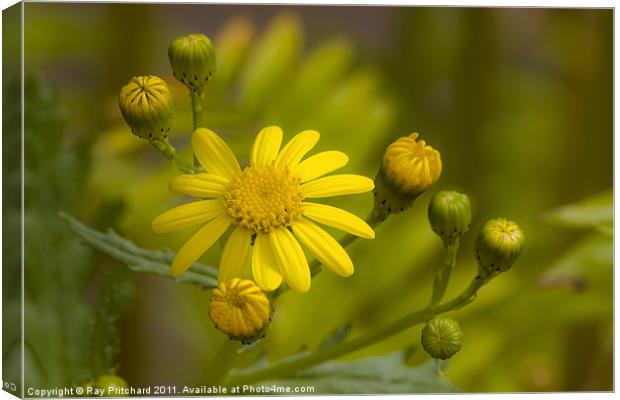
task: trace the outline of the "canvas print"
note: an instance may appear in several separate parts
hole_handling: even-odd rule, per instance
[[[26,2],[3,10],[3,390],[28,398],[191,396],[555,392],[608,392],[613,390],[613,13],[611,9],[496,8],[375,6],[83,3]]]

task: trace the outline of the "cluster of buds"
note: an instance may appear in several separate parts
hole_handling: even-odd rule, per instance
[[[375,202],[374,215],[380,220],[385,219],[388,215],[398,213],[410,207],[416,198],[437,181],[441,173],[442,166],[440,154],[423,140],[418,140],[418,134],[414,133],[406,137],[399,138],[389,145],[384,154],[381,166],[375,180]],[[478,278],[484,283],[497,274],[508,270],[520,255],[524,242],[523,233],[515,223],[504,219],[494,219],[487,222],[480,231],[476,244],[476,255],[479,266]],[[456,191],[440,191],[431,198],[428,209],[428,218],[432,229],[442,240],[448,252],[450,261],[454,261],[461,237],[470,229],[472,220],[470,197]],[[460,350],[463,336],[461,328],[457,322],[449,318],[435,317],[428,322],[422,332],[421,342],[424,350],[434,358],[444,360],[450,358]],[[446,280],[442,287],[441,294],[445,289]],[[452,263],[445,268],[451,268]]]
[[[165,81],[159,77],[153,75],[133,77],[121,90],[119,96],[119,106],[122,116],[134,135],[150,140],[159,139],[166,139],[172,127],[174,119],[174,108],[171,93]],[[188,88],[190,92],[201,91],[203,87],[212,76],[215,71],[215,53],[210,40],[205,34],[191,34],[174,39],[169,46],[168,53],[174,76]]]

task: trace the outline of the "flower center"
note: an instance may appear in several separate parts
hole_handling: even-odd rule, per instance
[[[303,198],[300,186],[299,179],[292,176],[286,170],[276,169],[272,167],[261,167],[253,166],[245,168],[240,175],[233,179],[228,191],[224,195],[225,201],[229,215],[239,224],[255,232],[267,232],[278,226],[289,226],[294,219],[301,214],[301,205]]]

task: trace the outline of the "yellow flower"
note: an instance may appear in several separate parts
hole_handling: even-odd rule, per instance
[[[217,329],[227,334],[233,338],[248,342],[253,338],[263,333],[270,319],[270,306],[269,301],[265,294],[253,281],[235,278],[226,282],[221,283],[214,289],[209,306],[211,318]]]
[[[250,251],[253,278],[263,290],[276,290],[283,280],[297,292],[309,291],[311,278],[309,267],[300,242],[325,266],[342,277],[353,274],[353,264],[343,247],[315,222],[334,227],[364,238],[374,239],[374,231],[360,218],[344,210],[305,200],[366,192],[373,190],[373,181],[366,177],[349,174],[323,176],[344,166],[348,161],[347,155],[337,151],[324,151],[301,161],[319,140],[319,133],[312,130],[303,131],[295,136],[280,150],[283,134],[279,127],[271,126],[260,131],[251,152],[249,166],[242,170],[234,155],[222,139],[212,131],[200,127],[192,135],[192,145],[195,155],[207,172],[193,175],[182,175],[174,178],[170,185],[172,192],[207,199],[179,206],[164,213],[155,219],[152,225],[155,232],[161,233],[207,222],[178,252],[171,266],[171,274],[176,277],[187,270],[232,224],[234,228],[223,250],[219,268],[219,282],[225,282],[236,277],[243,277]]]
[[[375,179],[375,209],[383,218],[391,213],[397,213],[403,211],[411,205],[416,198],[438,180],[441,174],[442,168],[440,153],[429,145],[423,140],[417,141],[419,133],[413,133],[406,137],[401,137],[389,145],[384,154],[381,167]]]

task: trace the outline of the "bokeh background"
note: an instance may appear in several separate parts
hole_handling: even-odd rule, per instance
[[[81,383],[111,365],[133,386],[199,384],[216,371],[215,350],[229,339],[213,328],[208,316],[208,292],[161,277],[130,273],[123,265],[80,244],[56,214],[62,209],[98,229],[112,228],[144,248],[178,248],[193,232],[155,235],[149,223],[162,211],[185,200],[168,193],[168,180],[179,173],[144,142],[131,135],[117,108],[118,89],[135,75],[158,74],[171,85],[178,115],[172,142],[187,158],[191,120],[190,102],[183,86],[174,80],[167,58],[167,45],[176,36],[198,31],[209,35],[216,45],[217,71],[205,94],[206,125],[226,138],[240,158],[245,160],[254,136],[263,125],[282,125],[286,138],[303,129],[317,129],[323,134],[315,151],[338,149],[351,155],[346,171],[374,176],[384,147],[395,138],[415,131],[441,152],[445,168],[441,179],[408,210],[382,224],[374,241],[359,240],[350,249],[357,273],[347,280],[326,272],[317,276],[308,295],[288,293],[278,300],[272,330],[260,348],[246,352],[239,365],[249,364],[262,348],[273,361],[304,348],[315,349],[327,334],[345,323],[353,323],[352,338],[424,305],[430,297],[433,268],[443,260],[441,241],[432,234],[425,216],[430,195],[441,189],[457,189],[471,196],[475,213],[471,232],[464,237],[448,297],[458,293],[476,273],[473,246],[476,231],[489,217],[507,217],[519,223],[527,237],[527,248],[514,268],[482,289],[475,303],[449,315],[459,321],[466,335],[463,349],[443,370],[448,379],[464,391],[539,391],[612,390],[613,317],[612,172],[613,157],[612,92],[612,10],[578,9],[445,8],[25,3],[26,138],[26,382],[40,387]],[[408,349],[407,363],[415,366],[429,359],[419,348],[419,326],[347,358],[356,358]],[[331,201],[363,216],[372,208],[372,194]],[[19,136],[10,147],[4,146],[5,165],[18,166]],[[5,126],[17,126],[18,107],[5,104]],[[213,247],[201,260],[216,265],[222,245]],[[5,364],[19,358],[9,340],[4,345]],[[4,84],[4,96],[17,95],[18,85]],[[5,214],[18,213],[18,204],[6,203]],[[18,172],[8,173],[9,181],[19,189]],[[18,337],[5,327],[5,337]]]

